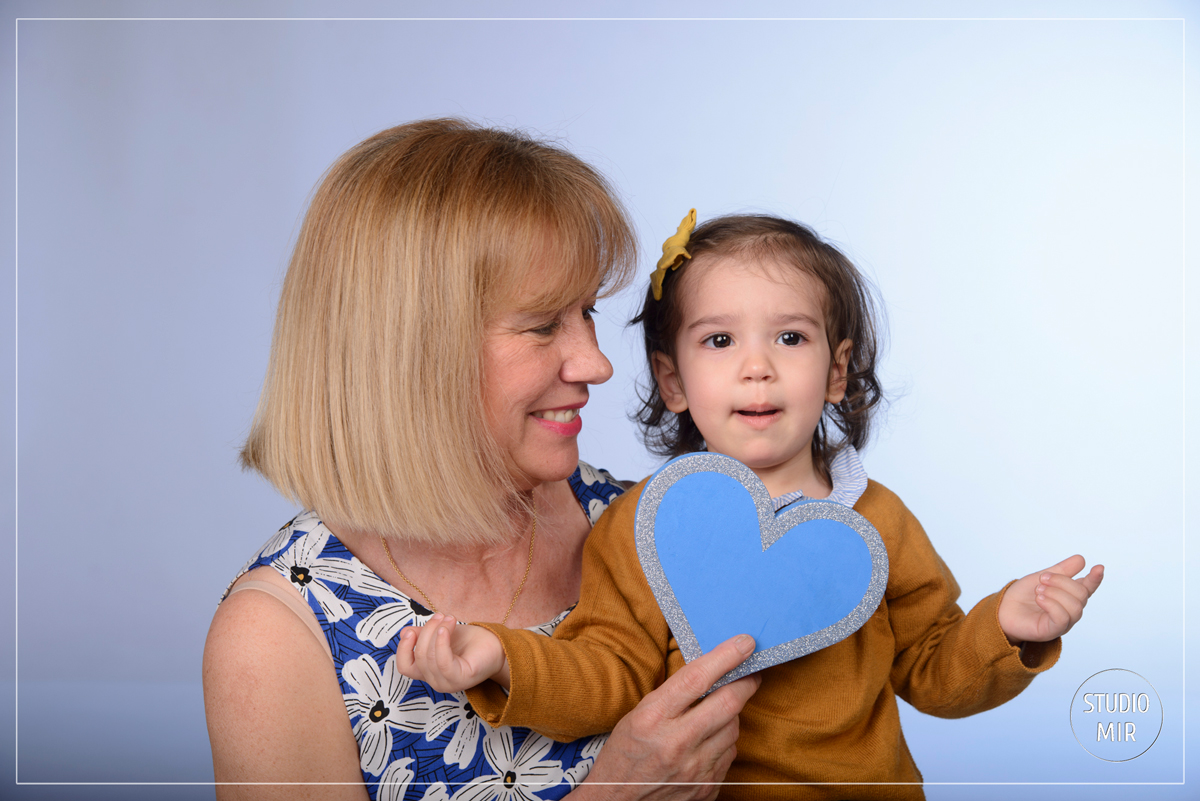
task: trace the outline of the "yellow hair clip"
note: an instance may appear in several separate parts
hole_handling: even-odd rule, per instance
[[[690,253],[685,248],[696,225],[696,211],[693,207],[683,219],[677,229],[676,233],[666,239],[662,245],[663,255],[657,263],[656,269],[651,275],[651,283],[654,299],[657,301],[662,299],[662,286],[668,269],[676,269],[687,259],[691,258]]]

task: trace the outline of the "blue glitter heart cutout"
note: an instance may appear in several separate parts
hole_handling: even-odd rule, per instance
[[[888,558],[881,537],[871,523],[847,506],[814,499],[793,504],[776,513],[767,490],[755,474],[741,462],[721,454],[695,453],[671,460],[652,476],[640,496],[636,513],[635,538],[641,566],[684,657],[689,662],[735,634],[748,633],[756,639],[756,652],[714,685],[714,689],[737,678],[832,645],[857,631],[879,606],[888,578]]]

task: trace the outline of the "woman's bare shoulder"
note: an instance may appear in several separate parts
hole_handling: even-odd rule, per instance
[[[206,713],[217,782],[344,782],[340,785],[217,785],[219,799],[324,798],[365,799],[357,748],[333,664],[298,613],[267,592],[232,592],[219,606],[211,624],[204,651],[203,676]],[[234,586],[258,580],[295,593],[284,578],[268,568],[249,572]]]

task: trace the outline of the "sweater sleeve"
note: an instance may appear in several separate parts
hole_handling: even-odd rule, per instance
[[[1023,648],[1011,645],[1000,627],[998,616],[999,603],[1008,587],[981,600],[966,616],[957,603],[960,589],[949,569],[936,552],[919,522],[895,495],[873,481],[864,497],[864,513],[884,535],[890,564],[886,601],[895,643],[895,656],[889,677],[897,694],[921,711],[941,717],[962,717],[991,709],[1017,696],[1037,674],[1054,665],[1062,648],[1060,638],[1048,643],[1029,643]]]
[[[509,695],[491,680],[467,692],[468,700],[489,726],[525,726],[556,740],[567,741],[612,730],[616,723],[663,680],[669,653],[678,649],[642,572],[634,541],[634,522],[641,485],[616,499],[590,532],[584,551],[580,602],[549,638],[529,631],[511,630],[495,624],[480,624],[500,637],[511,675]]]

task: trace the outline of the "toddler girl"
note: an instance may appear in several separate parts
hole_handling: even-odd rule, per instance
[[[742,460],[764,482],[778,509],[802,498],[828,499],[851,506],[877,528],[887,549],[890,569],[884,599],[862,629],[830,647],[761,671],[762,685],[741,713],[736,760],[727,775],[721,798],[922,798],[921,779],[901,733],[896,695],[929,714],[954,718],[990,709],[1014,697],[1059,657],[1061,636],[1073,626],[1104,575],[1101,565],[1074,581],[1084,562],[1080,555],[1011,583],[964,614],[956,603],[960,589],[912,513],[885,487],[867,479],[856,451],[867,443],[871,412],[881,398],[870,296],[858,271],[841,253],[801,224],[766,216],[719,217],[694,230],[694,209],[667,242],[640,315],[653,382],[639,416],[649,446],[666,456],[706,449]],[[550,639],[493,625],[458,626],[447,616],[403,631],[396,666],[444,693],[464,689],[476,711],[491,725],[523,725],[562,741],[606,731],[684,661],[641,570],[634,541],[634,516],[643,483],[614,501],[586,541],[580,603]],[[748,787],[737,783],[814,783]],[[746,635],[737,644],[749,653]]]

